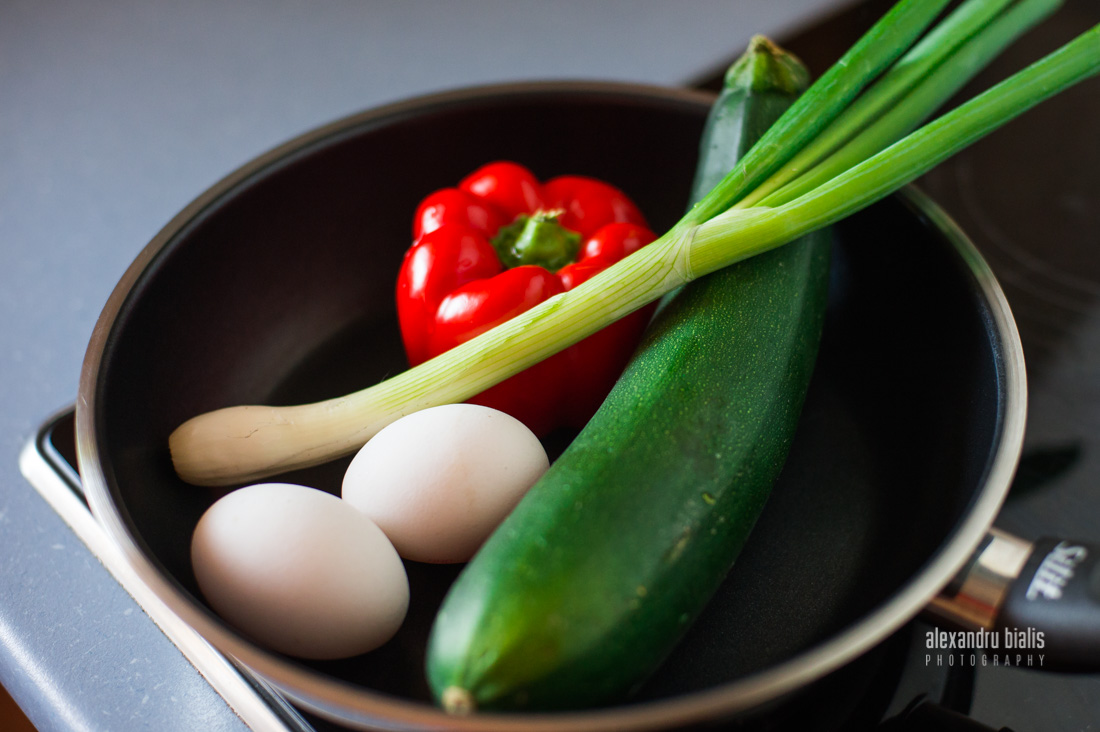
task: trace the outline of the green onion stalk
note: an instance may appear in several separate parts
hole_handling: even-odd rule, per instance
[[[687,282],[833,223],[881,199],[1040,102],[1100,71],[1100,26],[1092,28],[1058,50],[926,125],[913,129],[1022,32],[1056,9],[1058,0],[967,0],[906,53],[942,10],[945,1],[902,0],[803,95],[711,193],[659,239],[572,290],[565,292],[449,351],[378,384],[349,395],[312,404],[285,407],[237,406],[202,414],[182,424],[168,441],[175,467],[182,479],[200,485],[231,485],[329,461],[356,450],[378,431],[402,416],[424,408],[464,400],[558,352]]]

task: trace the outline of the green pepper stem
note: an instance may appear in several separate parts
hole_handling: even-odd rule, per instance
[[[501,228],[491,242],[503,265],[508,268],[524,265],[539,265],[553,272],[577,260],[581,238],[580,234],[565,228],[558,221],[561,211],[540,211],[530,215],[520,215],[513,223]]]

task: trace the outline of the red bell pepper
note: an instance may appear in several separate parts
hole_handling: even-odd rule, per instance
[[[638,208],[622,191],[602,181],[582,176],[560,176],[541,184],[525,166],[503,161],[487,164],[462,180],[458,187],[435,191],[420,203],[413,222],[414,243],[406,254],[397,281],[397,306],[403,340],[410,363],[414,366],[479,334],[584,281],[655,239]],[[651,307],[628,316],[550,358],[468,400],[498,409],[517,417],[541,437],[560,426],[581,428],[597,409],[628,360],[651,313]]]

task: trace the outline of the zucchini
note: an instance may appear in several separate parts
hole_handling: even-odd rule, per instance
[[[637,353],[599,411],[464,569],[444,601],[430,636],[426,671],[434,694],[448,710],[577,708],[620,700],[658,666],[721,583],[760,513],[786,457],[812,372],[825,309],[829,255],[829,234],[817,233],[687,285],[661,306]],[[758,39],[732,68],[703,133],[699,173],[691,195],[696,201],[722,176],[807,85],[808,75],[796,60],[764,39]]]

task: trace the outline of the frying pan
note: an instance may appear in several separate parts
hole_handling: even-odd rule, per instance
[[[672,225],[683,208],[711,95],[692,91],[603,83],[546,83],[486,87],[425,97],[353,116],[301,136],[242,167],[191,203],[157,235],[123,276],[95,327],[82,373],[77,410],[78,462],[93,512],[151,590],[201,635],[304,708],[346,725],[386,729],[603,730],[653,729],[752,714],[779,705],[877,646],[924,609],[956,622],[996,610],[1007,591],[1002,577],[1020,573],[1032,552],[1027,544],[988,531],[1008,489],[1021,447],[1026,401],[1022,353],[1012,318],[999,287],[972,245],[930,201],[911,188],[836,225],[830,303],[818,364],[790,458],[747,547],[720,591],[673,655],[629,704],[551,715],[447,717],[431,706],[423,676],[424,647],[433,615],[458,568],[408,563],[413,608],[399,635],[374,653],[337,662],[304,662],[266,651],[223,622],[205,605],[189,566],[189,539],[198,518],[220,493],[184,484],[174,475],[167,448],[168,433],[193,415],[230,404],[308,402],[356,390],[405,368],[394,311],[393,284],[418,200],[491,159],[514,159],[544,178],[570,172],[613,181],[635,199],[658,231]],[[279,477],[336,492],[346,460]]]

